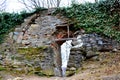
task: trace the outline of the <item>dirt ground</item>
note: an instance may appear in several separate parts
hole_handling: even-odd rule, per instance
[[[34,75],[17,75],[4,72],[0,72],[1,79],[0,80],[120,80],[120,52],[113,53],[109,52],[104,52],[106,53],[100,53],[99,57],[97,58],[99,59],[90,59],[83,62],[83,66],[79,69],[79,72],[78,72],[74,75],[70,77],[63,77],[65,78],[59,77],[42,77]]]

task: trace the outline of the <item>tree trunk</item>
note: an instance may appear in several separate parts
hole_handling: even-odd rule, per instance
[[[57,7],[61,6],[60,5],[61,0],[57,0]]]
[[[95,3],[98,3],[98,0],[95,0]]]

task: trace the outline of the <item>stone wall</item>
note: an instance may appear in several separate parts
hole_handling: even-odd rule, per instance
[[[42,76],[45,75],[50,76],[54,75],[59,76],[61,75],[60,69],[61,65],[61,62],[60,57],[61,59],[60,50],[59,52],[61,43],[57,46],[57,49],[52,49],[49,44],[49,47],[48,45],[51,41],[52,43],[52,37],[56,38],[53,35],[54,32],[58,32],[56,30],[56,24],[61,24],[66,22],[67,20],[63,17],[59,18],[57,18],[61,16],[55,16],[43,14],[39,16],[36,16],[34,20],[31,19],[32,17],[25,19],[25,22],[18,26],[17,27],[12,33],[11,31],[2,45],[1,43],[0,50],[0,66],[4,67],[5,69],[9,71],[13,71],[15,73],[22,73],[29,74],[34,73]],[[118,47],[117,46],[113,44],[116,44],[116,41],[112,41],[109,39],[104,40],[103,38],[96,34],[80,34],[81,38],[80,38],[83,44],[82,47],[78,48],[72,48],[71,51],[69,60],[68,65],[68,70],[76,71],[81,65],[81,63],[87,56],[94,55],[96,51],[99,51],[103,49],[104,48],[109,48],[113,49]],[[74,46],[80,44],[79,41],[74,40],[72,45]],[[73,32],[69,31],[72,33],[69,33],[70,37],[73,37]],[[60,30],[59,31],[61,34],[59,36],[64,33]],[[65,38],[67,33],[66,31],[64,35],[64,38]],[[32,20],[33,22],[31,23],[27,23],[31,21]],[[63,37],[57,37],[59,38],[63,38]],[[106,45],[106,43],[108,44],[110,45]],[[63,40],[62,44],[64,42]],[[63,24],[62,27],[63,29]],[[26,28],[27,26],[27,30]]]
[[[92,34],[86,34],[76,35],[78,36],[76,40],[73,40],[72,44],[73,46],[72,50],[71,48],[69,60],[68,64],[67,75],[70,75],[72,73],[76,73],[74,72],[82,66],[82,62],[86,59],[89,59],[93,57],[98,56],[97,52],[100,51],[107,51],[105,50],[110,51],[115,51],[113,50],[119,48],[119,44],[118,46],[119,43],[117,41],[109,39],[110,38],[104,38],[99,35],[98,35],[94,33]],[[79,47],[73,47],[75,46],[79,45],[80,44],[83,46]]]
[[[17,51],[13,53],[12,50],[14,50],[6,47],[4,51],[3,52],[2,54],[1,52],[1,58],[0,63],[1,61],[0,65],[2,65],[6,70],[11,71],[12,71],[17,74],[19,73],[22,74],[37,74],[41,76],[51,76],[55,75],[54,70],[55,66],[54,65],[54,56],[53,58],[54,54],[53,49],[49,46],[44,46],[40,47],[35,47],[37,48],[31,47],[26,48],[24,47],[19,47],[19,48],[15,50]]]
[[[1,48],[0,55],[0,59],[1,65],[7,69],[8,71],[12,71],[16,73],[23,73],[27,74],[34,73],[43,76],[41,75],[53,76],[51,75],[55,75],[60,71],[56,72],[56,68],[58,68],[58,64],[57,63],[61,61],[59,60],[55,60],[61,57],[60,56],[56,56],[55,52],[53,52],[53,50],[50,46],[49,42],[52,42],[52,38],[51,40],[52,34],[55,30],[56,24],[59,24],[64,22],[64,18],[58,18],[58,16],[47,15],[47,13],[46,11],[42,12],[40,16],[36,16],[34,15],[25,19],[24,21],[25,22],[20,25],[16,26],[15,30],[12,33],[11,31],[2,45],[1,43],[0,50]],[[60,75],[59,73],[58,75]],[[60,68],[60,65],[59,66]]]

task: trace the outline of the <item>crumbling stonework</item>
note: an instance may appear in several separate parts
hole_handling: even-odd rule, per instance
[[[100,55],[96,53],[99,51],[107,51],[105,50],[110,51],[114,51],[115,48],[116,50],[119,46],[118,47],[118,42],[114,40],[110,40],[109,38],[104,38],[99,35],[98,35],[94,33],[92,34],[83,34],[77,35],[79,38],[75,40],[74,39],[72,43],[73,47],[73,48],[71,48],[70,53],[69,61],[68,64],[68,68],[67,70],[69,74],[66,75],[68,75],[72,73],[70,72],[74,72],[82,66],[82,62],[87,59],[89,59],[97,56]],[[82,47],[78,47],[77,45],[80,45],[78,44],[82,44],[80,46]],[[77,47],[75,47],[73,46],[77,46]]]
[[[56,25],[57,24],[63,23],[62,19],[61,19],[56,16],[49,15],[47,14],[48,10],[44,11],[39,15],[34,14],[33,16],[29,17],[23,21],[25,22],[20,25],[16,27],[14,31],[9,33],[8,37],[7,37],[5,42],[1,45],[1,52],[0,50],[1,56],[0,54],[1,61],[0,59],[1,64],[4,67],[13,71],[17,73],[22,73],[29,74],[34,73],[32,74],[37,74],[41,76],[51,76],[55,75],[58,76],[62,75],[57,73],[61,71],[57,71],[56,73],[56,68],[60,68],[60,55],[55,55],[59,52],[57,48],[57,50],[54,50],[50,44],[53,40],[52,38],[51,40],[52,33],[54,33]]]
[[[72,31],[73,24],[72,26],[70,30],[71,31],[67,31],[68,28],[67,27],[68,25],[66,21],[68,21],[62,17],[61,18],[61,19],[56,16],[49,15],[45,14],[42,14],[38,16],[37,15],[33,15],[32,17],[26,19],[24,23],[20,25],[12,32],[10,32],[6,40],[0,47],[1,48],[0,55],[0,64],[4,67],[10,71],[14,71],[15,73],[19,72],[20,73],[25,73],[27,74],[32,73],[37,74],[41,76],[53,76],[53,75],[57,76],[61,76],[61,63],[60,46],[65,42],[67,38],[74,38],[75,35],[74,34],[73,35],[74,31]],[[71,49],[70,57],[69,60],[68,65],[68,69],[66,70],[74,72],[80,67],[81,67],[82,61],[86,59],[91,57],[91,55],[96,55],[96,51],[103,51],[107,50],[109,51],[117,48],[117,42],[109,39],[106,39],[106,40],[100,36],[94,33],[95,34],[78,34],[75,36],[81,36],[80,41],[81,43],[81,40],[83,44],[82,47],[74,48]],[[73,46],[81,44],[73,39],[71,40],[73,40],[72,44]],[[60,41],[54,40],[57,39],[61,39],[64,38],[66,39]],[[52,42],[54,43],[50,45],[50,42]],[[55,33],[57,35],[52,35]]]

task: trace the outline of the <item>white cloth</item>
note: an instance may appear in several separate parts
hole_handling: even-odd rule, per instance
[[[72,47],[72,45],[72,43],[71,45],[72,40],[69,40],[65,42],[61,45],[61,54],[62,66],[61,67],[62,71],[62,75],[65,76],[66,71],[67,67],[67,64],[69,60],[70,51]],[[83,44],[82,39],[81,41],[81,36],[79,36],[78,35],[77,40],[79,44],[75,46],[73,46],[75,48],[81,47]]]
[[[71,43],[72,41],[73,40],[69,40],[65,42],[61,45],[61,53],[62,65],[63,68],[67,68],[67,64],[69,59],[70,51],[70,50],[72,47]]]

